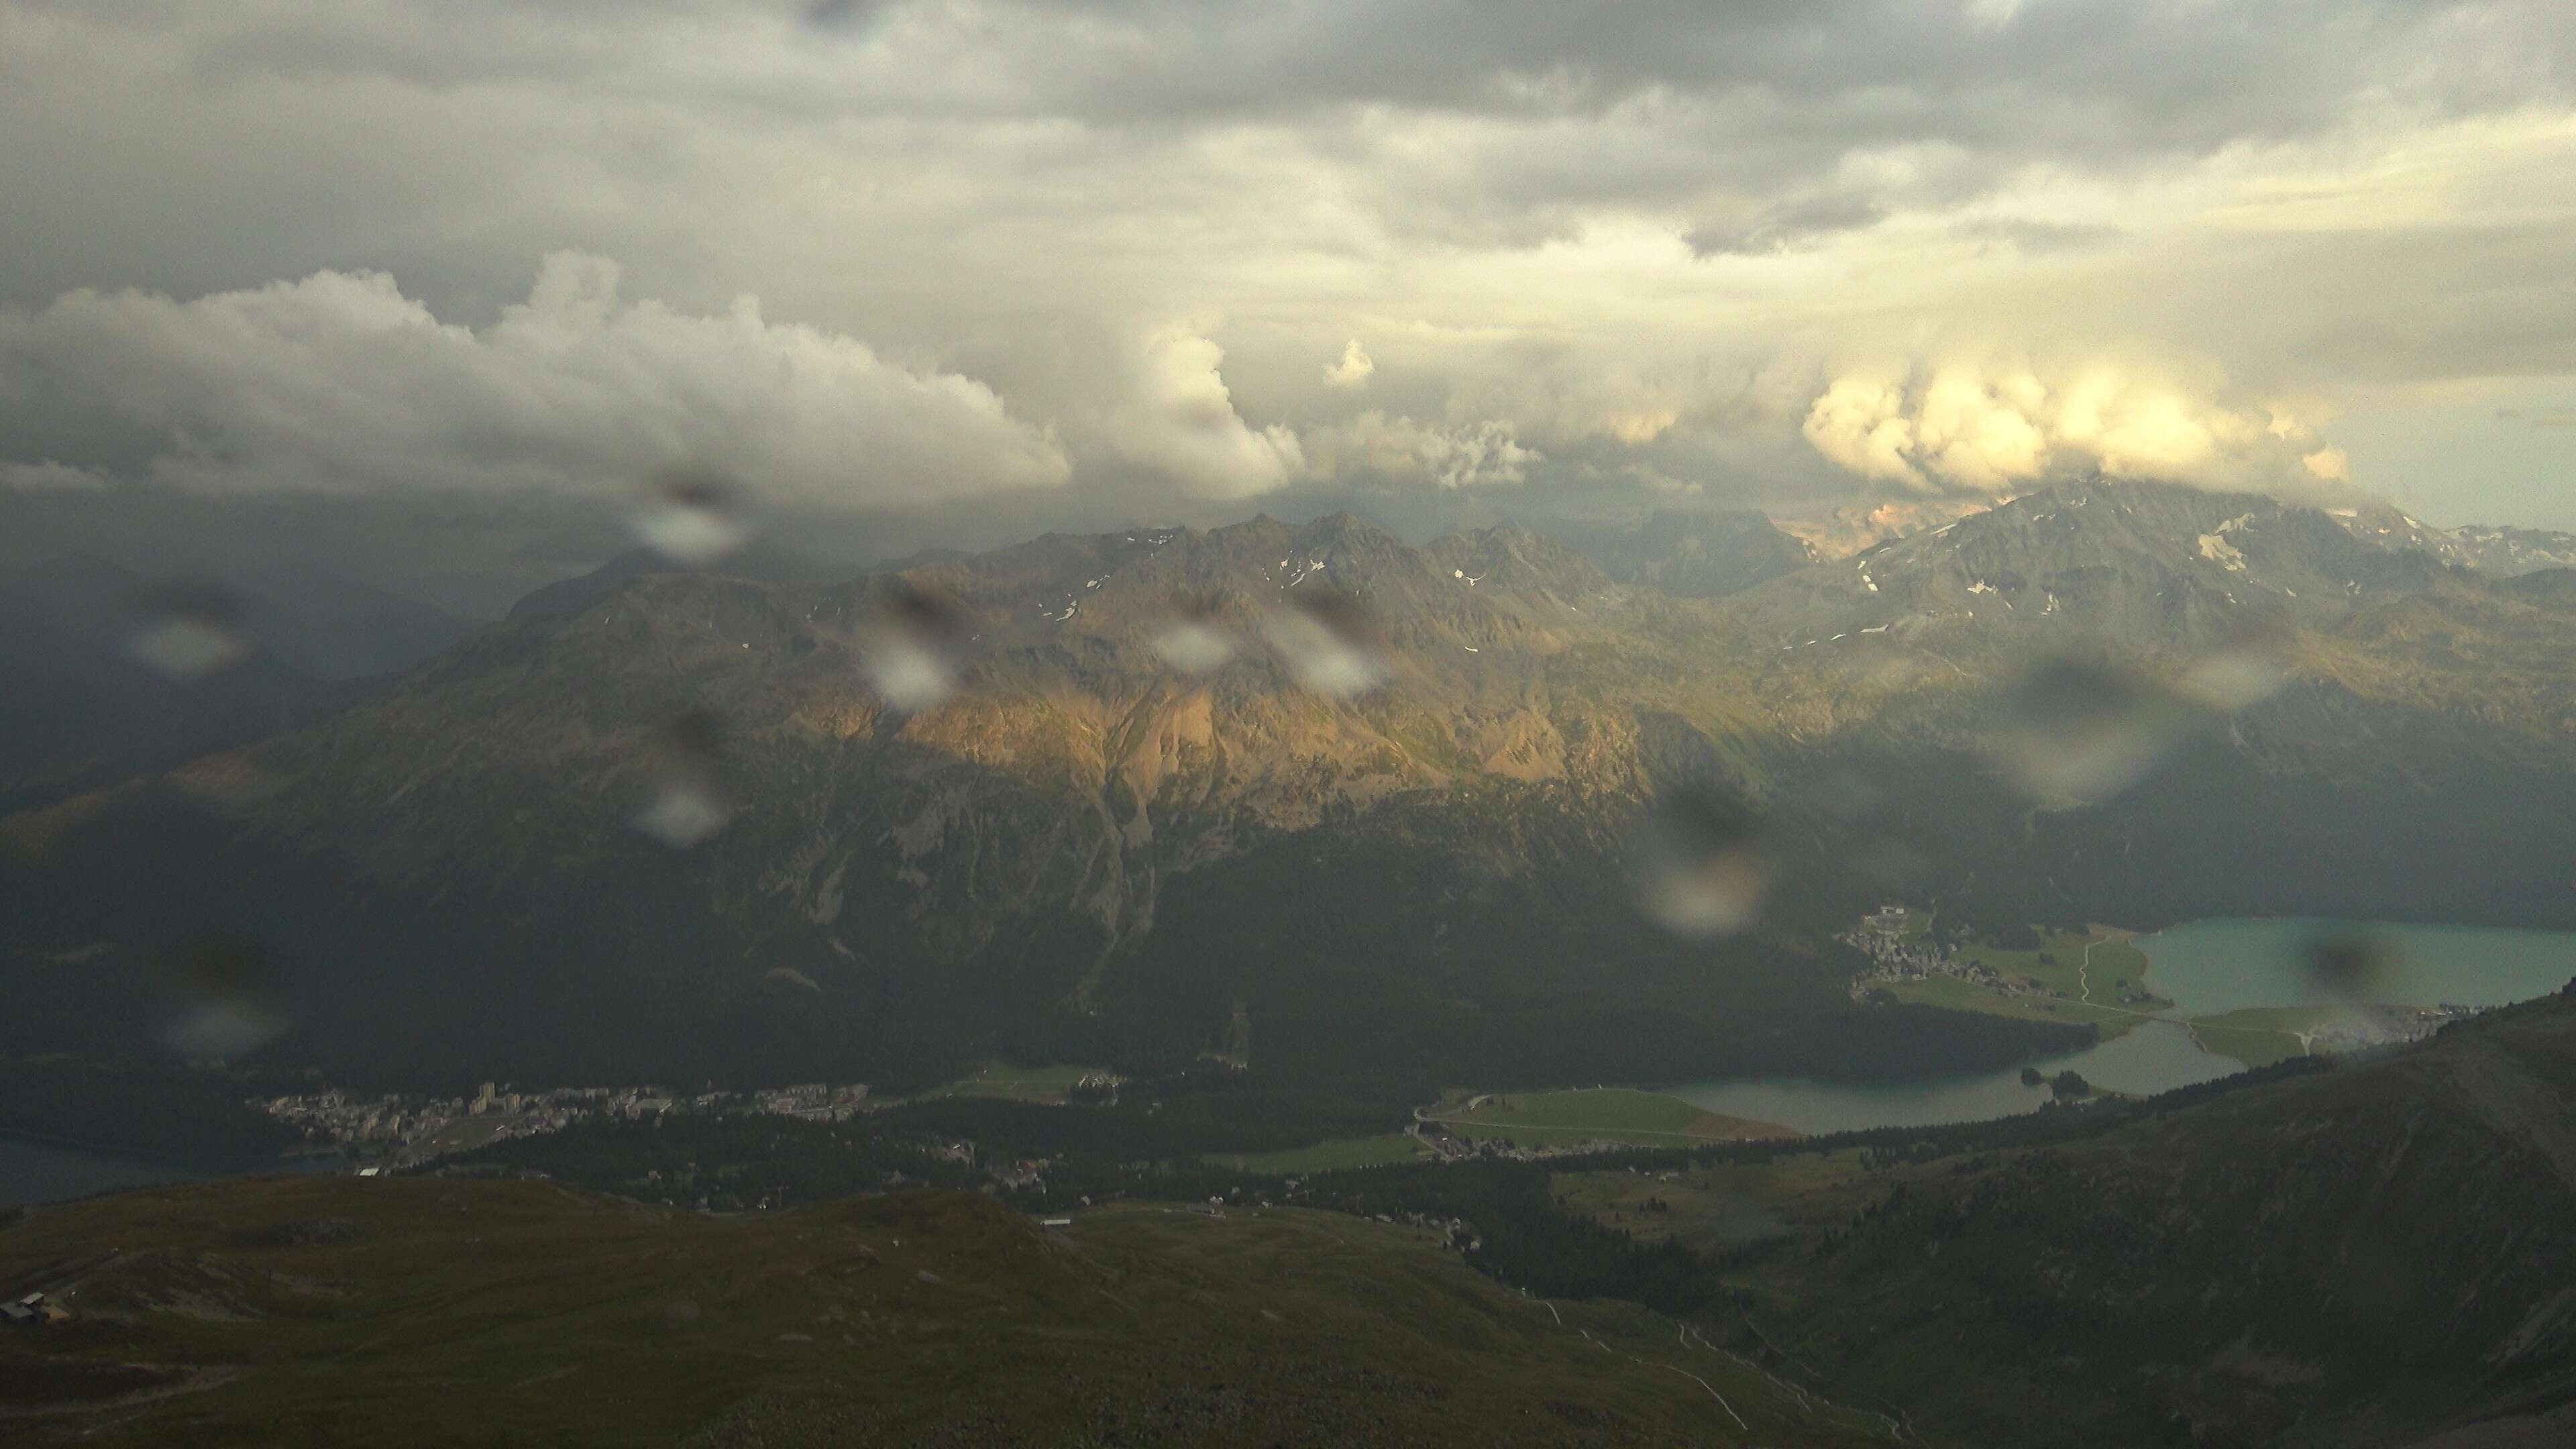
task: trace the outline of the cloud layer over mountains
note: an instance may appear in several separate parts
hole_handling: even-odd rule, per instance
[[[2212,381],[2164,375],[2113,359],[2096,359],[2056,369],[2053,381],[2027,365],[1995,368],[1964,358],[1902,373],[1852,372],[1836,377],[1811,405],[1802,433],[1822,455],[1865,479],[1913,491],[2007,494],[2074,471],[2262,490],[2298,480],[2344,479],[2343,458],[2293,414],[2231,405]]]
[[[2576,393],[2576,298],[2563,243],[2576,221],[2576,11],[2553,0],[1987,0],[1577,7],[1532,3],[1194,5],[1152,0],[564,0],[415,7],[378,0],[0,0],[0,127],[33,142],[0,153],[0,481],[56,489],[155,479],[205,489],[631,491],[657,467],[715,465],[784,507],[875,511],[987,498],[1218,502],[1303,490],[1513,488],[1677,494],[1992,493],[2084,469],[2279,486],[2350,468],[2366,486],[2439,486],[2479,513],[2482,478],[2374,477],[2373,417],[2566,408]],[[2559,433],[2465,433],[2449,453],[2536,477]]]
[[[71,292],[32,316],[0,316],[0,388],[60,485],[137,469],[159,480],[217,492],[286,487],[327,493],[384,489],[633,493],[643,481],[679,469],[716,467],[770,500],[801,505],[879,505],[1064,484],[1069,464],[1052,436],[1011,417],[994,391],[969,377],[897,367],[850,337],[768,320],[748,295],[719,316],[696,316],[619,295],[618,268],[603,259],[561,252],[548,258],[529,297],[480,330],[441,322],[382,273],[332,273],[182,302],[140,292]]]

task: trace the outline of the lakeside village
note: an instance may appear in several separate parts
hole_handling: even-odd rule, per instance
[[[638,1121],[666,1116],[762,1113],[830,1124],[902,1103],[902,1098],[873,1098],[867,1085],[808,1084],[760,1090],[683,1095],[656,1086],[559,1088],[540,1092],[506,1091],[487,1081],[470,1099],[393,1095],[369,1099],[336,1090],[253,1100],[248,1105],[303,1133],[309,1149],[347,1153],[364,1176],[404,1168],[505,1140],[549,1134],[586,1121]],[[1536,1160],[1592,1154],[1624,1145],[1613,1138],[1524,1144],[1505,1135],[1469,1137],[1451,1133],[1437,1121],[1418,1118],[1406,1128],[1436,1161]],[[1100,1071],[1073,1082],[1066,1094],[1071,1101],[1113,1102],[1125,1079]],[[990,1170],[1006,1186],[1033,1185],[1042,1164],[997,1164]],[[974,1144],[960,1141],[945,1149],[953,1161],[974,1161]]]
[[[487,1081],[471,1099],[392,1095],[369,1099],[337,1091],[254,1100],[248,1105],[303,1133],[308,1144],[370,1159],[378,1168],[410,1166],[440,1156],[514,1138],[548,1134],[585,1121],[643,1120],[674,1114],[766,1113],[811,1121],[838,1122],[872,1106],[867,1085],[809,1084],[744,1092],[712,1092],[691,1096],[652,1086],[559,1088],[540,1092],[503,1091]]]
[[[2054,1001],[2071,1000],[2027,979],[2013,976],[1936,939],[1913,912],[1901,904],[1888,904],[1834,938],[1859,950],[1872,964],[1849,982],[1852,1000],[1870,1002],[1896,984],[1947,976],[2002,996]],[[2445,1024],[2478,1014],[2478,1008],[2444,1002],[2436,1006],[2358,1005],[2337,1010],[2308,1029],[2280,1028],[2312,1055],[2342,1055],[2419,1040],[2435,1033]],[[2091,1004],[2158,1016],[2167,1005],[2142,989],[2130,988],[2114,993],[2097,988]]]
[[[2007,975],[1988,963],[1963,954],[1953,945],[1939,941],[1916,914],[1903,904],[1887,904],[1834,938],[1860,951],[1872,965],[1852,978],[1848,989],[1853,1001],[1867,1001],[1873,993],[1899,983],[1923,981],[1942,976],[1952,977],[2004,996],[2055,999],[2055,994],[2030,981]],[[2147,999],[2133,991],[2112,1004],[2124,1004]]]

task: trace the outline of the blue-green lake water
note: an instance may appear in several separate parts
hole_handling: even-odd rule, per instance
[[[2327,939],[2366,942],[2378,964],[2362,994],[2388,1004],[2493,1007],[2549,995],[2576,978],[2576,933],[2302,919],[2230,919],[2193,922],[2137,939],[2149,962],[2146,986],[2175,1005],[2170,1017],[2187,1018],[2251,1007],[2310,1005],[2329,999],[2310,966],[2312,944]],[[2016,1067],[1990,1072],[1865,1085],[1791,1077],[1725,1079],[1674,1084],[1665,1091],[1709,1110],[1774,1123],[1812,1134],[1981,1120],[2036,1110],[2050,1093],[2023,1085]],[[2203,1051],[2176,1021],[2153,1021],[2108,1042],[2035,1063],[2047,1075],[2072,1068],[2097,1087],[2141,1096],[2218,1078],[2240,1070],[2235,1060]]]
[[[2509,1004],[2553,993],[2576,976],[2576,933],[2285,918],[2193,922],[2137,939],[2149,960],[2148,983],[2156,994],[2175,1003],[2174,1015],[2192,1017],[2246,1008],[2320,1004],[2330,999],[2307,963],[2311,946],[2323,940],[2347,940],[2370,948],[2379,965],[2364,984],[2363,994],[2382,1003],[2423,1006],[2454,1004],[2483,1008]]]

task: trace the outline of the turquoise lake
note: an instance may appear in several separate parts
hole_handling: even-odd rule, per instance
[[[2149,961],[2147,986],[2175,1004],[2174,1018],[2207,1015],[2249,1007],[2310,1005],[2326,999],[2309,966],[2311,944],[2327,938],[2371,945],[2379,964],[2364,994],[2387,1004],[2496,1007],[2553,993],[2576,977],[2576,933],[2285,918],[2202,920],[2137,938]],[[2016,1067],[1992,1072],[1867,1085],[1787,1077],[1710,1080],[1669,1085],[1662,1090],[1712,1111],[1766,1121],[1811,1134],[1992,1119],[2037,1109],[2050,1093],[2023,1085]],[[2045,1074],[2072,1069],[2100,1088],[2145,1096],[2231,1074],[2241,1068],[2233,1059],[2202,1051],[2178,1023],[2155,1020],[2108,1042],[2036,1063]]]
[[[2427,1006],[2446,1003],[2489,1008],[2551,994],[2576,977],[2576,933],[2282,918],[2193,922],[2137,939],[2149,960],[2148,983],[2157,994],[2175,1003],[2174,1015],[2201,1016],[2250,1007],[2312,1005],[2329,1000],[2306,965],[2310,946],[2320,940],[2346,939],[2373,947],[2381,964],[2363,994],[2382,1003]]]

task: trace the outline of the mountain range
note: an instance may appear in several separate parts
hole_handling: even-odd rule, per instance
[[[285,733],[11,816],[10,1048],[122,1049],[192,1008],[206,938],[257,941],[255,970],[231,973],[269,1057],[393,1080],[934,1079],[976,1054],[1143,1063],[1220,1052],[1284,1073],[1391,1069],[1424,1082],[1644,1079],[1766,1069],[1865,1074],[2000,1063],[2069,1040],[2069,1028],[1850,1003],[1837,928],[1884,898],[1925,901],[1968,920],[2165,922],[2204,914],[2352,914],[2537,925],[2576,925],[2576,686],[2565,570],[2498,581],[2380,520],[2174,486],[2088,479],[1828,561],[1745,517],[1571,545],[1508,525],[1411,545],[1352,517],[1046,538],[837,583],[622,565],[540,602]],[[1674,935],[1638,908],[1679,883],[1696,931]]]

